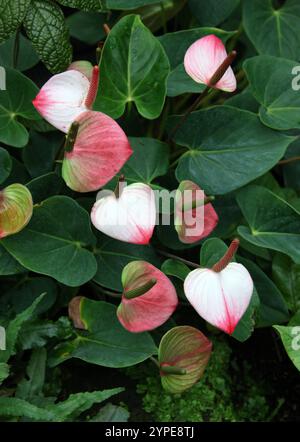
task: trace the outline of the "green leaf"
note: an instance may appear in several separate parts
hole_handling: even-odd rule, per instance
[[[106,40],[102,53],[100,65],[101,79],[97,97],[94,105],[94,109],[105,113],[116,119],[123,114],[127,103],[134,102],[139,113],[145,118],[152,119],[159,117],[165,102],[167,77],[169,73],[169,63],[161,44],[143,24],[138,16],[130,15],[124,17],[113,27]]]
[[[252,93],[261,106],[259,110],[259,115],[262,122],[269,127],[280,130],[296,129],[300,129],[300,96],[298,91],[293,87],[292,83],[294,78],[293,71],[298,65],[298,62],[270,56],[258,56],[247,60],[244,64],[245,71],[249,80]]]
[[[296,326],[281,326],[277,325],[273,327],[279,332],[282,342],[287,353],[289,357],[298,370],[300,371],[300,325]]]
[[[11,171],[12,167],[12,161],[10,156],[8,152],[4,148],[0,147],[0,183],[1,183],[7,179]]]
[[[154,4],[162,2],[159,0],[129,0],[131,1],[125,0],[105,0],[105,4],[108,9],[123,9],[127,10],[137,8],[142,6]]]
[[[37,64],[39,60],[39,58],[33,48],[29,40],[20,33],[19,36],[19,51],[15,68],[21,71],[24,71],[31,68]],[[15,41],[17,37],[15,33],[14,35],[0,45],[0,65],[13,68],[14,66],[14,51]]]
[[[7,362],[11,356],[15,354],[16,350],[16,346],[19,334],[23,325],[28,321],[32,319],[39,304],[46,295],[42,294],[32,303],[30,307],[18,314],[14,319],[10,321],[6,330],[6,350],[2,350],[0,353],[0,362]]]
[[[238,257],[237,261],[243,264],[248,270],[254,282],[255,287],[257,291],[260,302],[260,306],[257,310],[258,320],[256,326],[259,327],[266,327],[286,322],[288,321],[290,317],[287,306],[281,293],[271,279],[253,262],[244,258]]]
[[[160,266],[160,260],[156,255],[154,249],[150,246],[135,245],[115,240],[101,234],[98,234],[98,241],[96,249],[94,252],[98,265],[98,270],[93,280],[100,285],[113,290],[122,291],[123,289],[121,282],[121,274],[124,267],[130,262],[136,260],[144,260],[158,267]]]
[[[288,164],[282,165],[285,186],[295,189],[299,194],[300,190],[300,182],[299,178],[300,174],[300,161],[296,161]],[[300,137],[295,142],[290,145],[285,155],[285,159],[296,157],[300,157]]]
[[[237,199],[238,203],[249,226],[240,226],[237,231],[245,240],[257,246],[281,252],[287,254],[298,264],[300,264],[300,213],[293,207],[280,197],[267,189],[262,187],[252,185],[238,192]]]
[[[190,148],[180,159],[176,172],[176,176],[179,181],[190,180],[198,184],[208,194],[225,194],[244,185],[263,174],[274,166],[283,156],[287,147],[295,138],[286,136],[271,130],[262,125],[255,114],[228,106],[217,106],[198,111],[191,114],[175,134],[174,139],[179,145]],[[170,121],[170,128],[174,127],[179,121],[181,117],[172,117]]]
[[[209,2],[206,0],[189,0],[189,6],[192,13],[195,17],[200,25],[207,26],[215,26],[222,22],[226,20],[233,11],[239,4],[239,0],[222,0],[221,2],[218,0],[210,0]]]
[[[129,138],[130,144],[133,150],[133,154],[122,169],[122,172],[125,176],[126,181],[131,182],[143,182],[149,184],[151,184],[156,177],[164,175],[168,172],[169,160],[169,147],[167,144],[152,138],[134,138]],[[147,161],[144,160],[146,156]]]
[[[167,259],[163,264],[161,268],[161,269],[166,275],[171,276],[175,276],[175,277],[180,279],[180,280],[184,281],[189,272],[191,271],[189,267],[185,264],[181,262],[174,259]]]
[[[47,352],[45,348],[41,348],[33,351],[30,358],[28,365],[26,369],[26,376],[19,383],[17,387],[16,393],[16,397],[23,399],[29,400],[37,396],[42,395],[42,390],[44,385],[45,379],[46,362],[47,356]]]
[[[0,90],[0,141],[11,146],[18,147],[24,147],[27,143],[29,138],[27,129],[24,126],[19,120],[21,118],[32,120],[40,119],[39,115],[35,110],[31,102],[38,93],[38,89],[32,81],[19,72],[8,67],[6,70],[6,90]]]
[[[13,275],[26,271],[26,269],[22,266],[8,253],[4,247],[0,244],[0,276],[4,276]]]
[[[54,163],[56,157],[64,139],[62,134],[58,132],[41,133],[31,130],[29,143],[25,147],[22,152],[23,161],[32,178],[35,178],[53,171]],[[45,155],[46,151],[48,155]]]
[[[31,39],[33,46],[43,62],[52,73],[57,73],[67,69],[72,60],[72,48],[69,41],[69,33],[65,23],[64,16],[59,6],[49,0],[31,0],[30,8],[25,18],[24,24],[28,37]]]
[[[63,196],[56,196],[48,199],[35,208],[31,221],[22,232],[2,240],[4,247],[25,267],[32,271],[50,276],[69,286],[79,286],[90,280],[96,272],[97,264],[93,254],[84,248],[95,243],[95,238],[91,231],[89,214],[70,198]]]
[[[96,12],[105,9],[105,4],[106,0],[57,0],[58,2],[59,3],[67,7],[79,9],[85,11],[91,11]]]
[[[5,40],[9,37],[20,27],[30,5],[31,0],[0,0],[0,43]]]
[[[2,417],[19,417],[32,419],[38,421],[54,421],[56,416],[54,415],[52,411],[45,410],[22,399],[11,397],[0,397],[0,408]]]
[[[107,22],[107,18],[105,14],[100,14],[93,12],[85,12],[81,11],[73,14],[68,17],[66,21],[69,28],[70,34],[73,37],[89,45],[93,45],[99,42],[105,38],[105,33],[103,28],[103,24]]]
[[[9,375],[9,365],[5,363],[0,362],[0,385]]]
[[[287,256],[278,253],[275,256],[272,263],[272,268],[273,276],[274,280],[283,294],[290,310],[295,313],[300,309],[300,264],[295,264],[292,259]]]
[[[260,105],[259,104],[255,99],[249,87],[248,86],[245,90],[238,94],[234,95],[226,100],[226,105],[228,105],[239,108],[240,109],[247,110],[254,113],[259,113],[259,109]]]
[[[39,177],[35,178],[28,183],[27,182],[27,186],[30,191],[31,192],[34,204],[40,203],[41,202],[49,197],[59,194],[61,189],[63,185],[63,181],[61,177],[57,174],[52,172],[46,174]]]
[[[108,403],[103,407],[99,411],[96,416],[89,420],[89,422],[128,422],[130,415],[128,411],[125,408]]]
[[[88,392],[72,394],[64,401],[57,404],[50,404],[47,408],[55,414],[56,416],[55,420],[58,422],[74,420],[78,416],[85,411],[89,409],[92,405],[96,403],[100,403],[108,399],[113,396],[118,394],[125,390],[123,388],[116,388],[100,391]]]
[[[158,38],[164,48],[169,60],[171,68],[171,72],[168,78],[167,87],[167,95],[173,97],[185,93],[198,93],[204,90],[205,86],[197,83],[190,78],[185,71],[183,63],[185,53],[191,44],[195,42],[198,39],[210,34],[213,34],[222,39],[224,43],[236,33],[232,32],[228,32],[220,29],[209,27],[205,27],[201,28],[197,28],[170,33],[165,34]]]
[[[116,315],[116,308],[114,305],[100,301],[93,301],[83,297],[80,304],[80,318],[88,330],[81,332],[77,331],[77,337],[72,341],[58,345],[54,350],[49,361],[50,365],[53,366],[73,357],[81,359],[87,362],[102,366],[118,368],[134,365],[145,360],[158,351],[149,333],[129,333],[119,322]]]
[[[298,0],[286,0],[281,8],[277,9],[273,8],[272,0],[244,0],[243,5],[243,23],[248,36],[259,53],[283,57],[296,60],[300,58],[300,35],[294,30],[298,28],[300,19],[300,5]]]
[[[201,266],[206,268],[210,268],[220,260],[224,255],[227,251],[228,247],[221,239],[217,238],[210,238],[205,241],[202,246],[200,252],[200,262]]]

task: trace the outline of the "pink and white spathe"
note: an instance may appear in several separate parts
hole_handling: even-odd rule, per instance
[[[231,250],[237,246],[233,244],[223,259],[211,269],[205,268],[200,268],[189,273],[184,282],[184,289],[186,297],[201,317],[214,326],[229,334],[233,333],[238,323],[249,305],[253,291],[253,281],[247,269],[241,264],[233,262],[228,264],[228,256],[233,254]]]
[[[187,73],[195,82],[204,84],[208,86],[223,90],[229,92],[235,91],[237,85],[235,76],[231,67],[229,66],[222,78],[214,85],[210,84],[211,79],[215,73],[227,57],[227,53],[224,45],[221,39],[212,34],[201,38],[192,44],[187,51],[184,58],[184,66]]]
[[[129,331],[134,333],[152,330],[160,326],[168,320],[175,310],[178,304],[178,300],[175,288],[172,283],[166,275],[158,269],[149,263],[144,261],[132,261],[123,269],[122,276],[122,284],[124,288],[123,292],[122,301],[117,310],[117,316],[123,327]],[[136,296],[132,297],[134,292],[136,292]],[[153,282],[148,286],[151,281]]]
[[[96,65],[91,76],[91,82],[83,73],[73,69],[67,71],[53,76],[47,81],[33,101],[33,104],[42,117],[56,128],[67,133],[72,123],[84,112],[90,108],[97,92],[99,77],[99,69]]]
[[[131,155],[132,151],[127,136],[119,125],[110,117],[100,112],[92,111],[86,111],[79,116],[75,121],[79,126],[78,132],[73,146],[70,152],[66,151],[64,157],[62,168],[62,175],[67,185],[73,190],[79,192],[89,192],[97,190],[101,188],[117,174]]]
[[[126,242],[136,244],[148,244],[152,236],[156,220],[156,212],[155,195],[151,187],[143,183],[134,183],[123,187],[118,198],[112,191],[110,195],[101,196],[96,202],[92,210],[91,217],[92,222],[98,230],[115,239]]]

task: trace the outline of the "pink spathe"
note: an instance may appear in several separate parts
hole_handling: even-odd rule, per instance
[[[211,85],[210,81],[212,77],[227,57],[227,53],[224,45],[221,39],[220,39],[214,35],[208,35],[201,38],[192,44],[188,49],[185,55],[184,62],[184,66],[187,73],[195,82],[205,84],[208,86],[223,90],[228,92],[232,92],[236,90],[237,85],[235,76],[231,67],[229,67],[223,76],[215,85]]]
[[[247,269],[241,264],[235,262],[228,264],[220,273],[210,269],[202,268],[197,269],[188,274],[184,282],[184,290],[187,298],[191,304],[202,318],[211,324],[229,334],[233,333],[236,327],[246,310],[250,302],[253,291],[253,281]]]
[[[152,236],[156,220],[156,211],[155,196],[153,191],[150,186],[143,183],[135,183],[124,187],[119,197],[112,193],[108,196],[100,197],[96,202],[92,210],[91,217],[92,222],[98,230],[115,239],[126,242],[136,244],[148,244]]]

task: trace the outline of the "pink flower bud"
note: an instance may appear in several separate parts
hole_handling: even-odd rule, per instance
[[[126,242],[136,244],[148,244],[152,236],[156,219],[156,213],[155,196],[151,187],[143,183],[135,183],[124,187],[118,198],[113,192],[107,196],[103,196],[98,199],[94,205],[91,215],[92,222],[98,230],[113,238]]]
[[[11,184],[0,192],[0,238],[3,238],[21,231],[28,223],[32,217],[33,209],[33,203],[31,194],[28,188],[21,184]]]
[[[187,73],[195,82],[205,84],[208,86],[223,90],[229,92],[235,91],[237,85],[235,76],[231,67],[229,66],[220,80],[215,84],[211,84],[211,80],[218,69],[227,58],[227,53],[224,45],[221,39],[212,34],[201,38],[192,44],[188,49],[185,55],[184,62],[184,66]]]
[[[173,313],[177,306],[178,302],[176,291],[172,283],[165,274],[152,265],[144,261],[134,261],[126,265],[122,273],[122,282],[124,289],[121,303],[118,308],[117,313],[118,319],[124,327],[131,332],[141,332],[154,329],[158,327],[168,320]]]

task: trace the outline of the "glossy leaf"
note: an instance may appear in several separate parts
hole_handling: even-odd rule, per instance
[[[286,0],[280,8],[275,9],[272,0],[243,0],[243,21],[246,32],[259,53],[298,60],[300,56],[300,35],[294,32],[299,23],[300,17],[300,5],[298,0]]]
[[[276,329],[280,336],[285,349],[289,357],[297,369],[300,371],[300,325],[296,326],[281,326],[277,325],[273,327]]]
[[[290,310],[295,313],[300,309],[300,264],[295,264],[292,259],[285,255],[277,253],[275,256],[272,263],[272,271],[274,280],[278,287],[284,295],[285,299]]]
[[[293,207],[280,197],[267,189],[262,187],[252,185],[242,190],[238,193],[237,200],[240,207],[249,227],[241,226],[238,229],[238,233],[247,241],[257,246],[273,250],[279,251],[288,255],[298,264],[300,263],[300,213]]]
[[[247,60],[244,64],[245,70],[250,83],[251,90],[255,98],[261,105],[259,112],[261,121],[268,126],[275,129],[284,130],[300,128],[300,121],[299,117],[300,107],[300,102],[299,91],[292,87],[295,76],[293,76],[294,69],[298,67],[298,62],[270,56],[258,56]]]
[[[15,34],[11,36],[11,37],[0,45],[0,66],[4,66],[8,67],[13,68],[14,64],[14,47],[16,38],[20,39],[19,44],[19,51],[17,59],[16,68],[21,71],[24,71],[31,68],[37,64],[39,60],[39,58],[32,46],[31,42],[24,36],[20,32],[19,37]]]
[[[19,72],[8,67],[6,70],[6,90],[0,91],[0,141],[11,146],[18,147],[24,147],[28,141],[28,131],[24,126],[20,119],[33,120],[38,120],[40,117],[32,105],[32,101],[38,91],[38,89],[32,81]]]
[[[69,286],[78,286],[85,283],[95,275],[97,268],[96,261],[92,253],[84,248],[95,243],[95,238],[91,232],[88,213],[74,201],[64,196],[56,196],[48,199],[34,209],[33,217],[27,228],[17,235],[3,239],[2,243],[12,256],[26,268],[37,273],[48,275]],[[35,253],[30,252],[34,249]]]
[[[72,341],[60,344],[54,350],[49,362],[53,366],[73,357],[81,359],[87,362],[102,366],[118,368],[134,365],[145,360],[158,351],[151,337],[148,333],[133,334],[124,329],[117,319],[115,306],[106,302],[90,300],[86,298],[82,298],[80,305],[80,316],[82,321],[86,327],[86,331],[76,331],[76,338]]]
[[[98,94],[93,108],[103,112],[114,118],[120,117],[125,111],[126,103],[134,102],[138,111],[144,118],[153,119],[159,116],[163,107],[166,94],[166,83],[169,72],[169,64],[165,53],[159,42],[143,24],[137,15],[130,15],[123,18],[113,27],[106,40],[102,53],[100,65],[101,79]]]
[[[198,184],[208,195],[225,194],[244,185],[262,175],[276,164],[283,156],[288,146],[294,139],[271,130],[262,125],[255,114],[227,106],[218,106],[192,113],[176,133],[174,137],[176,143],[189,149],[180,159],[176,172],[177,180],[191,180]],[[180,117],[172,117],[170,121],[170,128],[178,123]]]
[[[6,180],[9,175],[11,171],[12,165],[12,161],[10,156],[8,152],[4,148],[0,147],[0,183],[1,183]]]
[[[222,22],[226,20],[228,16],[232,13],[239,3],[239,0],[222,0],[221,2],[218,0],[211,0],[208,2],[205,0],[189,0],[188,4],[192,13],[196,17],[198,24],[205,26],[215,26]]]
[[[0,43],[5,40],[9,37],[20,27],[29,7],[30,7],[31,0],[0,0]]]

